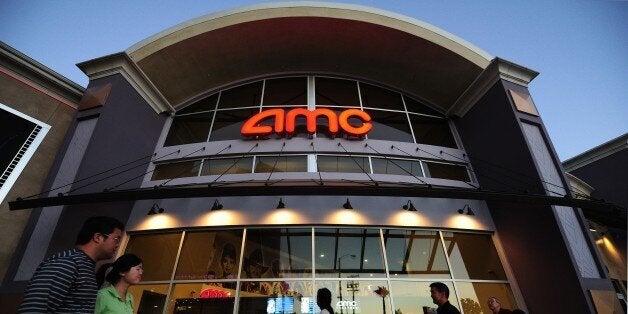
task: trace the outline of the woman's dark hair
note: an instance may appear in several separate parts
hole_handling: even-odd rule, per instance
[[[128,253],[130,254],[125,254],[119,257],[115,262],[102,265],[99,270],[96,276],[98,286],[100,287],[105,280],[114,286],[121,278],[120,273],[128,272],[131,268],[136,266],[142,263],[142,259],[135,255]],[[112,271],[107,272],[110,267]],[[108,274],[105,276],[106,272]]]
[[[330,314],[334,314],[333,308],[331,306],[331,302],[332,298],[330,290],[326,288],[322,288],[317,291],[317,304],[321,310],[326,309]]]

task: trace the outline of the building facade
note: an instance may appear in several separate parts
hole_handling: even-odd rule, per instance
[[[626,219],[622,214],[628,207],[628,196],[625,192],[628,188],[628,184],[622,174],[628,173],[628,133],[586,151],[563,162],[563,166],[573,190],[578,192],[578,197],[597,200],[602,199],[618,206],[607,210],[600,210],[584,209],[583,213],[589,224],[589,230],[594,240],[601,257],[615,288],[616,293],[624,312],[626,311],[626,277]]]
[[[36,195],[41,192],[59,151],[63,149],[63,142],[79,105],[84,89],[76,84],[4,43],[0,41],[0,197],[0,236],[4,244],[0,247],[0,278],[4,277],[14,251],[18,244],[21,235],[28,222],[30,210],[10,212],[9,201],[21,196]]]
[[[200,17],[156,34],[119,53],[78,64],[90,79],[80,111],[75,115],[62,159],[72,161],[54,166],[51,176],[74,184],[62,187],[51,181],[44,189],[55,191],[51,197],[22,198],[12,203],[13,209],[35,208],[3,282],[3,291],[19,293],[43,257],[72,245],[80,224],[89,216],[109,214],[127,223],[127,233],[120,254],[131,251],[145,259],[143,283],[133,287],[137,311],[144,313],[318,313],[314,295],[322,286],[332,290],[334,310],[340,313],[420,313],[433,306],[428,285],[439,280],[451,289],[450,301],[464,313],[488,313],[487,298],[498,297],[504,307],[535,313],[552,312],[589,313],[612,302],[613,286],[591,239],[580,206],[605,207],[606,203],[575,200],[542,121],[526,87],[538,72],[490,55],[467,42],[433,26],[396,14],[354,5],[303,3],[257,5]]]

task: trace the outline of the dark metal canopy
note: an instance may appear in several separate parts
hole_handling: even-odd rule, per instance
[[[376,184],[362,185],[332,184],[313,182],[309,185],[296,186],[293,181],[291,185],[274,182],[277,184],[253,183],[241,184],[237,186],[205,185],[149,188],[68,195],[31,199],[18,199],[9,203],[10,209],[14,210],[52,206],[139,200],[202,197],[292,195],[335,195],[358,196],[390,196],[468,199],[537,205],[555,205],[581,208],[588,213],[594,213],[595,220],[612,227],[626,229],[626,209],[613,204],[595,200],[589,200],[533,194],[527,194],[458,188],[445,188],[420,185],[390,185]]]

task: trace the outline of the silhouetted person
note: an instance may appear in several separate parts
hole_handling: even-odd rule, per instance
[[[430,290],[432,299],[434,304],[438,305],[437,312],[439,314],[460,314],[459,310],[449,303],[448,299],[449,297],[449,288],[443,283],[439,282],[435,282],[430,285]]]
[[[330,290],[326,288],[322,288],[317,291],[317,296],[316,301],[318,306],[321,310],[320,314],[334,314],[333,308],[331,306],[331,302],[332,298]]]

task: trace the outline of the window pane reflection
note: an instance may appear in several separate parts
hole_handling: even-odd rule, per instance
[[[180,256],[175,279],[180,280],[205,279],[236,279],[239,262],[239,257],[242,238],[242,230],[225,230],[222,231],[190,232],[186,234]]]
[[[254,108],[252,109],[229,110],[223,111],[218,111],[214,120],[209,140],[212,141],[229,140],[242,139],[241,128],[245,121],[259,112],[260,109]]]
[[[170,280],[171,278],[180,241],[181,233],[166,233],[164,234],[155,234],[131,235],[125,253],[132,253],[143,259],[143,270],[142,281]],[[160,249],[156,250],[157,246]]]
[[[346,156],[339,156],[317,155],[317,166],[319,172],[334,172],[357,173],[364,173],[362,172],[370,173],[370,168],[368,162],[368,158],[364,157]]]
[[[422,116],[419,115],[409,114],[410,119],[415,137],[417,143],[430,145],[450,147],[455,148],[457,147],[447,120]]]
[[[311,277],[312,273],[311,258],[311,229],[284,229],[249,229],[247,232],[247,239],[245,247],[245,255],[242,278],[294,278]]]
[[[238,108],[247,107],[260,106],[261,97],[262,89],[262,80],[257,82],[251,83],[230,89],[222,92],[220,98],[218,106],[219,109],[232,108]]]
[[[324,281],[316,281],[316,290],[322,288],[326,288],[330,290],[332,295],[332,306],[335,313],[352,313],[355,309],[355,313],[368,314],[394,313],[391,308],[390,295],[382,298],[376,292],[380,286],[390,292],[386,281],[370,280],[361,281],[342,279],[344,280]],[[403,313],[413,313],[412,311]]]
[[[411,98],[404,96],[404,99],[408,112],[411,112],[424,114],[436,116],[438,117],[442,117],[444,115],[437,111]]]
[[[354,276],[363,278],[374,277],[385,277],[385,272],[379,232],[379,229],[316,229],[316,247],[315,251],[316,257],[316,273],[321,274],[329,274],[321,276],[329,276],[333,277],[337,276],[348,277]]]
[[[207,137],[209,133],[213,112],[206,113],[204,113],[175,117],[172,123],[168,134],[164,143],[164,146],[169,146],[203,142],[207,141]]]
[[[432,162],[425,162],[425,164],[429,173],[430,177],[435,178],[439,178],[469,182],[470,180],[467,170],[465,166],[449,164],[438,163]]]
[[[507,280],[506,276],[495,248],[490,235],[455,233],[447,232],[443,234],[453,273],[455,279],[471,279],[494,280]]]
[[[240,287],[239,313],[314,313],[307,309],[311,306],[313,298],[312,289],[312,280],[306,281],[251,281],[241,282]],[[305,307],[306,311],[302,311]]]
[[[387,109],[405,111],[402,101],[400,93],[395,92],[365,83],[360,83],[360,90],[362,94],[362,101],[363,107]]]
[[[385,174],[402,175],[413,175],[419,177],[424,177],[421,169],[420,161],[404,160],[387,158],[389,159],[379,158],[371,158],[373,170],[373,173]]]
[[[316,99],[315,103],[317,107],[339,106],[342,107],[360,107],[357,85],[357,81],[317,77],[315,79]]]
[[[403,112],[395,112],[376,110],[365,110],[371,115],[373,127],[367,135],[369,139],[374,139],[407,142],[413,142],[413,138],[409,127],[407,115]]]
[[[263,106],[296,106],[307,107],[307,77],[296,77],[294,78],[290,78],[270,79],[266,81],[264,93]]]
[[[257,156],[255,164],[255,172],[258,173],[283,172],[307,172],[307,156]]]
[[[438,306],[432,302],[429,286],[432,282],[416,282],[390,281],[394,292],[393,296],[396,309],[398,309],[403,313],[424,313],[423,308],[427,307],[435,310]],[[452,282],[443,282],[448,288],[450,292],[449,301],[452,305],[459,309],[460,309],[453,286]],[[465,312],[466,313],[482,313],[480,312]]]
[[[168,284],[161,284],[157,285],[131,285],[128,291],[133,296],[134,304],[134,313],[162,313],[165,305],[168,291]]]
[[[438,232],[407,230],[384,230],[384,238],[389,269],[391,278],[402,278],[406,277],[419,278],[451,278],[449,270]]]
[[[517,306],[510,288],[508,284],[498,283],[480,283],[458,282],[457,285],[460,302],[465,313],[493,313],[488,307],[488,300],[491,296],[497,298],[501,304],[501,308],[512,310],[517,308]]]
[[[247,173],[251,173],[252,169],[253,157],[244,157],[242,158],[228,158],[206,159],[203,164],[203,168],[200,175],[211,175],[230,174]]]
[[[218,94],[215,94],[198,101],[181,110],[177,111],[177,114],[184,114],[205,111],[214,110],[218,99]]]
[[[173,163],[156,165],[152,176],[152,180],[157,180],[175,178],[191,177],[199,175],[198,174],[201,163],[201,160],[192,160],[194,161],[177,162]]]
[[[168,310],[166,313],[233,313],[235,298],[235,282],[207,282],[205,283],[179,284],[175,285],[168,304]],[[231,288],[224,286],[231,285]]]

